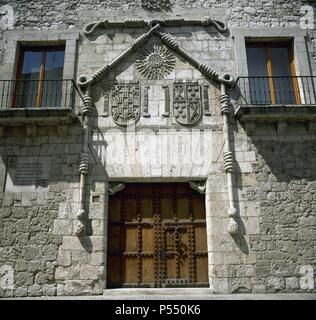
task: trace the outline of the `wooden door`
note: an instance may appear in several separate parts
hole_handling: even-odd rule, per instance
[[[208,268],[205,211],[204,197],[190,188],[188,184],[128,184],[125,189],[109,199],[108,252],[107,275],[108,287],[135,287],[208,286]]]

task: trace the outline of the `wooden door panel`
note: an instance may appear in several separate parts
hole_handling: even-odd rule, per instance
[[[161,198],[161,215],[166,219],[173,219],[174,217],[174,212],[173,203],[172,199],[168,198]]]
[[[154,239],[154,232],[153,227],[143,227],[142,230],[142,252],[147,253],[153,253],[155,248]]]
[[[205,203],[203,198],[198,198],[194,197],[192,200],[193,211],[193,215],[195,219],[200,220],[205,220]]]
[[[138,280],[137,274],[138,266],[138,262],[136,257],[128,256],[129,257],[125,257],[125,266],[124,273],[125,277],[124,282],[127,284],[136,284]]]
[[[109,228],[108,241],[108,247],[111,252],[118,252],[118,254],[121,250],[120,240],[121,236],[121,229],[120,225],[112,225],[110,229]]]
[[[125,251],[128,252],[137,252],[138,236],[138,230],[136,226],[129,226],[127,227],[126,228],[125,247]]]
[[[109,203],[108,262],[108,286],[141,287],[181,286],[208,285],[208,272],[206,231],[204,197],[194,191],[186,184],[130,184],[122,191],[115,195],[110,197]]]
[[[107,268],[108,272],[107,271],[108,282],[112,284],[117,286],[121,284],[122,279],[121,278],[121,258],[118,256],[111,256],[111,259],[108,259],[108,264]]]
[[[142,260],[142,283],[149,284],[154,283],[154,259],[151,257],[143,257]]]
[[[196,279],[198,283],[207,283],[208,281],[208,259],[207,255],[203,256],[200,256],[196,257],[196,270],[198,270],[197,274],[196,272],[197,279]]]
[[[152,199],[148,198],[144,199],[141,199],[140,202],[140,213],[143,220],[145,220],[147,219],[151,221],[153,217]]]
[[[121,218],[121,205],[120,207],[121,202],[120,199],[113,198],[111,202],[111,206],[109,212],[109,221],[114,222],[119,222]]]
[[[136,209],[137,208],[136,201],[135,199],[126,199],[125,202],[125,221],[131,221],[135,220],[137,216]]]
[[[178,219],[188,219],[190,215],[189,214],[189,203],[188,199],[182,197],[177,199],[177,215]]]
[[[197,252],[203,251],[207,251],[207,241],[206,230],[205,226],[196,226],[195,229],[195,251],[199,251]]]

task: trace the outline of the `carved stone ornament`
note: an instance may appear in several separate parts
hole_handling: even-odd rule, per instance
[[[119,192],[123,190],[125,188],[125,184],[120,182],[109,182],[108,189],[108,194],[110,195],[114,195]]]
[[[128,83],[117,84],[112,87],[111,94],[111,112],[114,122],[119,125],[124,126],[131,124],[135,122],[139,119],[140,115],[141,103],[141,91],[140,86],[138,82]]]
[[[205,194],[206,190],[206,182],[204,181],[190,181],[189,184],[191,188],[195,190],[201,194]]]
[[[143,53],[139,55],[138,59],[136,62],[136,67],[139,72],[144,76],[149,79],[161,79],[170,74],[174,69],[176,60],[174,54],[164,46],[156,44],[154,44],[151,49],[145,49]]]
[[[186,125],[193,125],[197,123],[201,118],[202,114],[200,85],[196,82],[185,83],[181,82],[178,82],[173,84],[173,114],[175,119],[179,124]]]

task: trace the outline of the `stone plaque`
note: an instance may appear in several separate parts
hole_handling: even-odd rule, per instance
[[[10,192],[21,192],[48,191],[49,178],[50,164],[50,157],[46,156],[9,156],[7,160],[7,173],[5,191]]]

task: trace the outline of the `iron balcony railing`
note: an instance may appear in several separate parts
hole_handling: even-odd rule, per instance
[[[293,77],[238,77],[234,90],[237,94],[237,100],[240,105],[316,105],[316,90],[315,86],[316,82],[316,77],[310,76],[297,76]]]
[[[0,80],[0,109],[18,108],[31,109],[42,108],[40,109],[59,108],[69,108],[74,109],[76,102],[81,103],[82,98],[81,94],[74,81],[70,79],[65,80]]]

